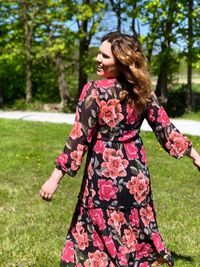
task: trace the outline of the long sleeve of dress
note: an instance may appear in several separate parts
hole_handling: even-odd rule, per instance
[[[166,150],[169,154],[178,159],[182,157],[191,149],[192,145],[192,144],[188,138],[181,134],[178,130],[171,122],[166,112],[163,107],[159,105],[159,102],[156,96],[153,94],[150,102],[147,106],[146,114],[146,118],[148,122],[155,134],[162,147]]]
[[[96,100],[97,94],[97,90],[94,86],[94,82],[88,82],[83,88],[78,103],[75,116],[75,122],[68,138],[65,145],[62,153],[57,157],[56,162],[56,167],[71,176],[75,176],[77,172],[81,165],[83,157],[85,153],[88,149],[88,147],[91,141],[97,125],[98,117],[98,106]]]

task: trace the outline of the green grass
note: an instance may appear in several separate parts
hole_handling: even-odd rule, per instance
[[[52,202],[43,202],[39,196],[39,189],[54,167],[54,160],[63,147],[66,137],[70,130],[70,126],[63,124],[40,123],[0,119],[0,147],[1,151],[0,172],[0,244],[0,267],[25,267],[29,266],[40,267],[54,267],[59,266],[59,256],[65,240],[65,236],[72,216],[80,186],[83,169],[83,166],[76,177],[72,178],[68,176],[62,180],[60,187]],[[175,267],[199,267],[200,251],[200,213],[199,172],[192,165],[189,159],[176,160],[163,151],[152,133],[142,133],[143,139],[146,147],[152,179],[152,185],[157,211],[158,223],[165,242],[173,252],[175,259]],[[190,137],[196,147],[200,152],[200,144],[199,137]]]
[[[177,118],[180,119],[178,118],[182,119],[186,119],[191,120],[200,121],[200,111],[196,112],[189,112],[185,113],[180,117]]]

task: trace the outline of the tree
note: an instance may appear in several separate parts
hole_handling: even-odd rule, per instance
[[[44,59],[48,58],[53,61],[56,67],[57,73],[57,79],[58,87],[61,103],[61,108],[66,109],[69,104],[71,100],[69,89],[67,82],[67,69],[73,64],[74,59],[72,59],[75,42],[75,35],[69,27],[68,22],[72,19],[73,15],[73,8],[72,1],[62,1],[48,0],[44,7],[43,13],[41,14],[40,23],[37,33],[37,37],[39,46],[39,57]]]
[[[140,38],[141,33],[140,32],[139,18],[142,16],[140,16],[142,7],[143,6],[140,0],[134,0],[136,1],[128,0],[122,2],[124,3],[123,7],[123,11],[125,14],[125,15],[123,19],[124,21],[127,16],[130,18],[131,18],[130,28],[132,31],[134,36],[138,38]]]
[[[161,41],[160,62],[159,70],[156,88],[156,92],[157,94],[160,98],[162,103],[166,103],[167,101],[167,95],[168,87],[167,89],[168,83],[169,67],[171,63],[171,53],[172,51],[171,44],[174,39],[173,30],[176,26],[177,2],[176,0],[169,0],[168,1],[164,1],[162,2],[166,2],[161,5],[160,4],[161,12],[161,16],[159,16],[160,24],[162,32]]]
[[[187,62],[187,79],[186,106],[186,110],[188,111],[192,111],[194,107],[194,103],[192,87],[192,71],[195,64],[198,59],[198,55],[200,55],[200,50],[196,48],[195,47],[195,38],[196,36],[198,40],[199,32],[200,34],[199,27],[200,27],[199,16],[198,4],[197,1],[192,0],[188,0],[186,3],[186,9],[185,9],[187,17],[186,35],[187,43],[187,50],[186,54]],[[197,42],[196,45],[198,46]]]
[[[186,104],[188,112],[189,111],[191,111],[193,107],[193,103],[192,84],[192,57],[193,39],[193,20],[192,16],[193,12],[193,0],[188,0],[188,56],[187,75],[187,99],[186,97],[187,104]]]
[[[78,95],[80,95],[80,93],[84,85],[87,81],[87,61],[89,46],[92,38],[94,34],[95,34],[99,24],[102,19],[103,15],[103,11],[104,11],[106,6],[104,2],[105,1],[100,1],[82,0],[81,2],[79,1],[75,1],[75,8],[76,12],[75,14],[78,27],[79,49],[79,88]]]
[[[0,14],[1,12],[0,21],[0,75],[1,107],[5,102],[10,102],[18,96],[24,95],[24,87],[23,89],[24,81],[24,73],[23,64],[24,60],[22,40],[23,34],[19,21],[18,6],[15,2],[2,1],[0,4]]]
[[[156,1],[148,2],[150,1],[139,1],[139,13],[138,15],[141,20],[143,25],[149,28],[146,36],[143,36],[142,40],[144,45],[145,45],[145,51],[147,59],[150,65],[151,61],[153,52],[153,50],[154,52],[159,44],[155,47],[155,44],[157,40],[161,40],[162,36],[161,27],[160,21],[161,11],[159,8],[161,7],[161,3],[159,3]]]
[[[183,48],[183,52],[182,50],[181,56],[185,58],[187,63],[187,84],[185,88],[186,90],[186,111],[191,111],[194,107],[194,99],[192,87],[192,76],[193,68],[196,67],[198,68],[198,64],[200,55],[200,51],[199,47],[200,44],[199,39],[200,33],[199,8],[198,1],[192,0],[184,0],[179,2],[179,7],[180,25],[178,31],[179,35],[179,39],[184,43]]]
[[[121,32],[121,25],[122,23],[121,24],[122,17],[121,19],[122,11],[122,5],[121,7],[122,2],[121,0],[113,1],[115,0],[110,0],[110,3],[115,14],[116,14],[117,20],[117,31],[120,32]]]
[[[39,1],[30,2],[26,0],[23,0],[19,2],[19,8],[23,30],[24,36],[24,51],[25,59],[26,79],[25,91],[26,93],[26,103],[31,103],[32,101],[32,52],[32,48],[33,30],[35,26],[35,19],[39,6],[38,7]]]

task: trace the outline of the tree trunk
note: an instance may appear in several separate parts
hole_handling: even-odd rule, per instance
[[[112,0],[110,0],[110,2],[112,6],[114,12],[115,12],[117,19],[117,31],[120,32],[121,32],[121,0],[120,0],[116,3]]]
[[[168,75],[167,65],[165,60],[163,61],[162,61],[160,66],[158,78],[157,80],[156,91],[157,96],[160,97],[161,103],[167,103],[168,100],[167,95],[167,73]]]
[[[30,56],[30,51],[26,50],[25,51],[25,57],[26,73],[26,90],[25,88],[26,94],[26,103],[31,103],[32,101],[32,64]]]
[[[87,82],[88,77],[85,71],[85,59],[88,55],[88,50],[89,46],[88,42],[87,37],[80,39],[79,50],[79,96],[81,92],[83,87]],[[85,27],[87,27],[86,25]]]
[[[81,92],[83,87],[87,81],[88,76],[85,69],[87,61],[86,60],[88,56],[89,45],[92,37],[93,36],[95,31],[96,31],[96,26],[101,20],[101,16],[96,16],[96,19],[93,14],[93,16],[89,18],[85,18],[85,14],[81,19],[77,20],[78,27],[79,31],[79,87],[78,94],[79,96]],[[82,5],[86,5],[87,6],[96,4],[94,3],[99,1],[82,0]],[[95,10],[95,14],[97,14]]]
[[[168,67],[170,63],[170,55],[171,35],[174,21],[176,4],[176,0],[171,0],[169,4],[168,15],[167,19],[166,24],[163,28],[164,28],[163,37],[164,35],[164,40],[161,45],[161,60],[158,78],[157,81],[156,90],[156,94],[160,97],[161,101],[161,103],[166,103],[168,100],[167,94],[168,90],[168,73],[169,75]]]
[[[82,20],[80,24],[78,24],[79,26],[79,33],[81,34],[79,46],[79,84],[78,97],[79,97],[83,87],[87,82],[87,74],[85,71],[85,59],[88,55],[89,44],[88,35],[88,19],[84,19],[86,20]],[[90,4],[90,0],[84,0],[83,2],[88,5]]]
[[[187,62],[188,60],[187,71],[187,84],[186,103],[186,109],[187,111],[191,111],[193,108],[193,101],[192,82],[192,55],[193,37],[193,23],[192,19],[193,5],[193,0],[188,0],[188,57]]]
[[[140,35],[139,28],[137,32],[136,27],[136,18],[134,17],[132,17],[131,29],[132,29],[133,34],[137,39]],[[136,9],[137,5],[137,3],[134,3],[133,5],[133,9]]]
[[[3,108],[3,97],[1,87],[0,90],[0,108]]]
[[[31,49],[32,34],[33,28],[33,22],[31,21],[29,21],[28,17],[29,7],[27,1],[22,1],[22,16],[24,32],[24,42],[25,48],[24,46],[25,62],[26,82],[26,86],[25,90],[26,96],[26,103],[28,103],[32,102],[32,68]],[[32,19],[34,19],[35,11],[35,9],[33,9],[32,14]]]
[[[70,101],[70,96],[67,83],[66,80],[66,74],[65,65],[62,59],[61,54],[57,54],[55,59],[56,65],[58,72],[58,85],[59,91],[61,102],[61,108],[67,108],[68,104]]]
[[[156,38],[156,37],[155,33],[153,37],[151,36],[149,39],[147,35],[147,56],[146,56],[149,64],[151,61],[153,49]],[[155,13],[153,17],[152,25],[154,25],[156,18]],[[154,33],[154,29],[152,26],[151,33]]]
[[[116,11],[117,19],[117,31],[120,32],[121,32],[121,7],[119,2],[118,7]]]

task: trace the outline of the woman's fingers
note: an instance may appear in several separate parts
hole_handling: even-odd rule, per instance
[[[199,172],[200,170],[200,159],[199,161],[197,160],[193,160],[194,165],[198,168]]]
[[[52,195],[48,193],[40,193],[40,195],[43,200],[47,200],[48,201],[52,199]]]
[[[51,180],[47,180],[43,185],[40,191],[40,195],[42,199],[47,200],[51,200],[53,195],[56,191],[58,187],[58,184],[54,182]]]

